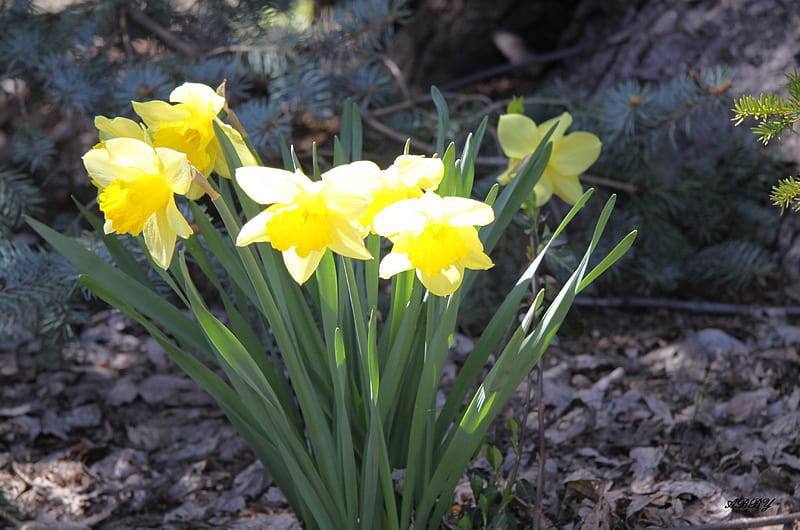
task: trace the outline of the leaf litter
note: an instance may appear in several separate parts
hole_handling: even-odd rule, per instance
[[[629,313],[607,310],[586,312],[587,333],[581,338],[562,338],[543,356],[545,467],[543,499],[544,527],[568,529],[673,527],[717,522],[748,516],[784,514],[800,510],[800,358],[796,350],[800,329],[773,315],[762,318],[691,316],[663,311]],[[78,344],[59,367],[41,366],[32,343],[1,353],[13,363],[3,366],[0,393],[0,518],[7,528],[160,528],[250,528],[301,529],[277,487],[209,397],[165,358],[156,343],[114,311],[105,311],[83,330]],[[506,417],[517,416],[526,426],[518,476],[535,485],[538,477],[538,410],[525,408],[527,384],[522,385],[499,422],[493,442],[506,457],[499,473],[507,475],[516,458],[500,427]],[[459,337],[443,382],[445,388],[467,356],[473,341]],[[465,509],[475,502],[465,478],[454,501]],[[740,498],[752,499],[750,511],[735,503]],[[768,507],[754,500],[772,500]]]

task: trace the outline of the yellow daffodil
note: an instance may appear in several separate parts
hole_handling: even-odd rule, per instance
[[[547,202],[554,193],[568,203],[573,204],[580,198],[583,192],[578,176],[589,168],[598,159],[602,144],[596,135],[586,132],[575,132],[565,135],[566,131],[572,123],[572,116],[566,112],[537,126],[533,120],[522,114],[507,114],[500,116],[498,127],[498,137],[502,148],[509,161],[509,168],[496,179],[502,184],[506,184],[514,177],[524,158],[533,153],[543,137],[556,122],[556,128],[550,138],[552,145],[552,152],[546,168],[534,189],[537,207]]]
[[[218,115],[225,105],[225,99],[208,86],[196,83],[185,83],[171,91],[170,100],[173,105],[164,101],[133,102],[134,110],[146,124],[154,146],[167,147],[186,154],[189,160],[204,176],[208,177],[213,170],[227,178],[231,176],[220,144],[214,130],[214,122],[225,132],[239,155],[242,165],[253,166],[256,162],[238,131],[218,119]],[[188,195],[195,196],[197,189]]]
[[[344,256],[360,259],[373,259],[363,242],[365,231],[359,221],[368,207],[368,198],[336,184],[327,172],[320,181],[312,181],[300,171],[292,172],[280,169],[260,167],[244,167],[236,170],[236,180],[247,195],[260,204],[272,205],[247,222],[242,228],[236,240],[237,246],[244,246],[256,242],[268,242],[276,249],[281,251],[287,268],[291,275],[299,284],[303,284],[316,269],[325,252],[329,249]],[[349,171],[356,174],[365,169],[371,169],[370,163],[357,162],[335,168],[340,173]]]
[[[104,233],[127,233],[137,235],[143,232],[145,243],[156,264],[164,269],[168,268],[173,256],[176,236],[187,238],[192,234],[192,229],[177,208],[173,194],[186,194],[192,182],[192,171],[186,155],[167,148],[154,148],[145,142],[131,138],[112,138],[105,141],[102,146],[91,150],[82,157],[90,178],[99,189],[98,198],[99,207],[105,217]]]
[[[98,129],[99,137],[101,143],[100,147],[102,147],[102,143],[109,139],[122,137],[125,138],[132,138],[143,141],[149,144],[153,144],[144,126],[130,119],[122,117],[118,117],[111,119],[104,116],[96,116],[94,122],[95,127]]]
[[[401,200],[421,197],[425,191],[433,191],[439,186],[444,174],[444,167],[441,159],[412,155],[400,155],[390,167],[382,171],[373,162],[363,161],[345,166],[340,166],[327,172],[323,179],[334,181],[342,186],[357,192],[367,197],[369,201],[369,206],[360,221],[365,228],[370,229],[375,215],[387,206]]]
[[[440,296],[451,294],[460,286],[465,268],[484,270],[493,267],[491,259],[485,254],[475,226],[487,225],[494,220],[494,213],[491,207],[479,201],[458,197],[441,197],[431,191],[419,198],[402,200],[383,209],[374,218],[374,228],[377,233],[389,238],[394,244],[392,251],[380,262],[379,273],[382,278],[388,278],[400,272],[415,269],[418,278],[431,293]]]

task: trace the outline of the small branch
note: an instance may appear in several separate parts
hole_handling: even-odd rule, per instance
[[[529,58],[518,62],[508,63],[485,69],[449,82],[443,84],[439,88],[443,90],[451,90],[465,86],[486,79],[494,77],[504,73],[536,64],[561,60],[576,55],[582,51],[582,46],[578,45],[573,47],[540,54],[536,54]]]
[[[195,48],[177,38],[169,31],[152,20],[144,13],[132,7],[127,7],[126,11],[131,20],[152,33],[166,45],[176,51],[192,58],[199,58],[201,55]]]
[[[427,153],[433,153],[436,151],[436,147],[431,144],[422,141],[405,135],[399,132],[371,117],[365,114],[362,119],[368,126],[387,137],[394,140],[404,143],[409,139],[411,140],[411,145]]]
[[[800,306],[754,306],[750,305],[721,303],[702,301],[691,301],[662,298],[630,297],[615,297],[601,298],[577,297],[574,301],[575,305],[590,307],[641,308],[650,308],[671,309],[697,313],[726,314],[734,314],[760,316],[771,314],[778,314],[795,317],[800,315]]]
[[[750,528],[761,528],[761,527],[794,522],[800,520],[800,512],[796,512],[788,514],[737,519],[723,522],[691,526],[685,526],[669,528],[662,530],[734,530]]]

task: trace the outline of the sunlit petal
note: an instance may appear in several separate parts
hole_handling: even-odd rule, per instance
[[[191,169],[187,158],[185,154],[166,148],[155,148],[161,163],[161,172],[173,192],[184,195],[189,191],[192,181]]]
[[[409,187],[418,187],[430,191],[434,190],[439,186],[444,175],[444,166],[442,160],[438,158],[428,158],[416,155],[402,155],[396,158],[392,166],[386,172],[396,171],[399,180]]]
[[[269,220],[273,217],[274,213],[269,211],[262,211],[243,225],[237,237],[236,242],[236,246],[244,246],[258,242],[268,242],[270,239],[266,231],[266,227]]]
[[[376,233],[388,237],[403,231],[419,231],[424,227],[428,217],[422,210],[418,199],[406,199],[392,204],[377,213],[373,219],[373,227]]]
[[[299,284],[305,283],[318,266],[326,250],[318,251],[312,251],[304,258],[299,256],[294,247],[282,252],[286,267],[293,279]]]
[[[135,112],[150,127],[157,127],[162,121],[167,122],[179,122],[191,118],[191,113],[186,110],[180,109],[172,105],[165,101],[157,100],[145,102],[131,102]]]
[[[281,169],[254,166],[252,167],[244,167],[236,169],[236,181],[249,197],[260,204],[291,203],[302,191],[296,175],[291,172]]]
[[[414,268],[406,254],[391,252],[383,258],[379,266],[379,274],[381,278],[389,278],[399,273]]]
[[[191,109],[192,114],[200,116],[210,120],[217,116],[219,112],[223,108],[225,100],[220,96],[210,87],[203,84],[187,82],[175,88],[170,95],[170,101],[174,103],[183,103]]]
[[[332,225],[332,241],[328,246],[335,252],[341,255],[353,258],[366,260],[373,259],[372,255],[366,247],[363,240],[365,233],[360,227],[348,221],[343,217],[331,219]]]
[[[84,154],[82,158],[85,167],[89,176],[102,187],[107,187],[114,180],[134,180],[143,174],[141,169],[127,166],[121,167],[111,161],[107,149],[93,149]]]
[[[133,138],[150,143],[150,139],[142,125],[130,119],[122,117],[118,117],[111,119],[104,116],[96,116],[94,122],[95,127],[98,129],[100,141],[104,141],[113,138],[122,137]]]
[[[494,211],[491,207],[484,203],[476,200],[459,197],[443,197],[445,203],[447,212],[446,217],[448,223],[455,226],[463,225],[484,226],[494,221]]]
[[[506,156],[510,158],[523,158],[533,152],[538,144],[539,138],[538,129],[534,121],[527,117],[521,114],[505,114],[500,116],[498,123],[498,138],[502,149]]]
[[[132,138],[114,138],[105,142],[106,148],[108,152],[110,162],[120,167],[134,167],[139,169],[142,173],[149,174],[158,173],[159,167],[155,150],[148,144]]]
[[[433,294],[439,296],[445,296],[453,293],[461,284],[463,277],[463,268],[452,266],[440,274],[433,276],[428,275],[417,269],[417,276],[423,285]]]

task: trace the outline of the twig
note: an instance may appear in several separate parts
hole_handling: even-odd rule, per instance
[[[387,137],[403,143],[410,139],[412,145],[421,150],[428,153],[432,153],[436,151],[436,147],[420,140],[410,137],[399,132],[371,117],[366,115],[361,118],[368,126]]]
[[[610,297],[606,298],[578,297],[573,301],[577,305],[592,307],[641,308],[655,308],[679,310],[696,313],[727,314],[734,314],[758,316],[773,314],[778,314],[795,317],[800,315],[800,306],[755,306],[751,305],[679,300],[663,298],[629,297]]]
[[[411,96],[410,91],[400,68],[391,58],[381,53],[380,58],[381,60],[394,78],[401,93],[406,101],[411,101]]]
[[[144,13],[133,7],[127,7],[126,11],[131,20],[152,33],[169,47],[179,52],[192,58],[199,58],[201,55],[195,48],[175,37],[172,33],[152,20]]]
[[[535,55],[525,60],[500,65],[479,71],[443,84],[439,89],[446,90],[452,90],[517,69],[523,68],[534,64],[555,61],[567,58],[577,54],[582,50],[582,46],[578,45],[573,47]]]
[[[800,520],[800,512],[795,512],[789,514],[737,519],[723,522],[699,525],[691,526],[685,526],[662,529],[660,530],[735,530],[749,528],[758,528],[771,525],[788,523]]]

